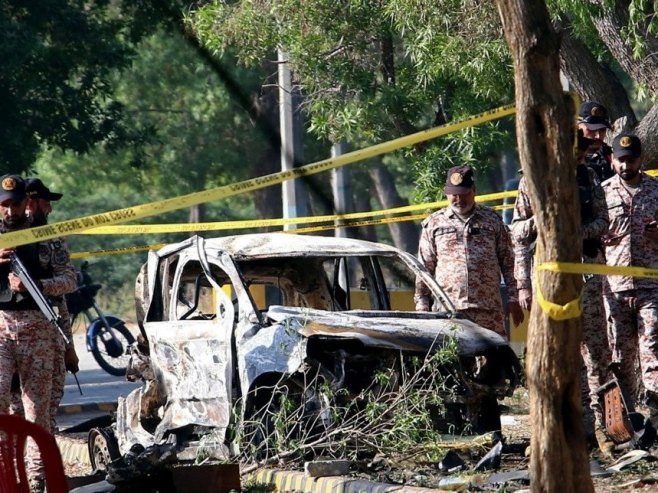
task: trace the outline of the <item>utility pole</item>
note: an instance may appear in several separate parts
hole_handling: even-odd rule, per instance
[[[301,164],[303,160],[303,131],[300,108],[301,97],[298,87],[293,86],[292,76],[288,62],[288,54],[282,49],[278,49],[278,58],[279,109],[280,117],[281,157],[281,171],[288,171]],[[308,196],[305,184],[302,179],[286,180],[282,185],[283,218],[288,218],[308,216]],[[284,230],[296,229],[296,225],[284,225]]]
[[[331,183],[335,214],[344,214],[354,211],[351,188],[351,180],[349,167],[345,166],[341,166],[332,170]],[[343,141],[333,145],[331,149],[331,156],[334,158],[345,153],[347,149],[347,144]],[[335,237],[349,237],[348,228],[340,227],[336,227],[335,232]],[[336,224],[337,226],[345,222],[337,219]]]

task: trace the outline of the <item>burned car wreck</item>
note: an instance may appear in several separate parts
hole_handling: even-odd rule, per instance
[[[512,394],[521,372],[517,358],[504,338],[458,315],[441,289],[414,256],[386,245],[351,239],[270,233],[206,239],[197,236],[151,253],[137,283],[138,317],[142,315],[140,343],[134,346],[127,376],[144,380],[144,385],[119,401],[115,426],[91,438],[91,450],[98,467],[124,455],[164,446],[180,462],[208,457],[225,459],[248,453],[260,457],[268,453],[268,439],[280,432],[279,422],[295,423],[294,438],[312,438],[332,427],[338,406],[358,406],[364,395],[385,389],[384,404],[377,413],[385,414],[394,394],[402,394],[424,370],[423,364],[432,354],[452,343],[455,354],[449,364],[439,362],[444,378],[441,398],[450,412],[437,413],[436,425],[459,431],[467,427],[474,431],[501,429],[496,398]],[[416,276],[421,276],[433,293],[437,312],[414,312],[409,300]],[[299,412],[293,415],[282,397],[296,404]],[[396,294],[405,289],[407,294],[406,305]],[[293,436],[289,430],[282,440],[290,440]]]

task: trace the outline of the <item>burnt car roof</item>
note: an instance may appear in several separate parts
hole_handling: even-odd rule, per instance
[[[248,234],[205,239],[205,247],[218,249],[224,251],[236,259],[243,260],[280,256],[293,256],[315,254],[338,255],[399,254],[400,250],[384,244],[355,239],[280,233],[264,233],[260,234]],[[189,239],[183,242],[167,246],[158,251],[158,255],[164,255],[188,245]]]

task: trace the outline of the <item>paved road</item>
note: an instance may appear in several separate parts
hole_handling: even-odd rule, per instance
[[[81,396],[72,374],[67,373],[65,385],[65,392],[60,405],[60,415],[58,419],[58,427],[65,427],[98,414],[99,413],[70,413],[74,405],[81,405],[85,408],[93,408],[96,404],[116,403],[118,396],[125,395],[141,384],[128,382],[122,377],[116,377],[107,373],[99,367],[92,355],[86,348],[84,335],[74,335],[74,341],[80,361],[80,370],[77,375],[83,394]]]

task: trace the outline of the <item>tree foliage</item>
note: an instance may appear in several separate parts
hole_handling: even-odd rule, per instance
[[[444,0],[439,2],[395,1],[355,1],[344,3],[322,0],[303,1],[293,0],[226,2],[217,0],[194,10],[189,14],[189,21],[201,41],[213,50],[221,52],[231,47],[236,49],[240,62],[250,67],[267,58],[273,59],[278,48],[282,46],[289,55],[291,67],[304,91],[304,106],[309,118],[311,132],[334,141],[347,140],[357,146],[383,141],[466,116],[511,101],[512,90],[509,54],[500,32],[494,10],[481,9],[481,2]],[[493,124],[468,130],[401,154],[401,167],[415,166],[421,176],[419,197],[434,196],[440,188],[444,169],[458,162],[480,166],[508,140]]]
[[[43,145],[85,153],[95,143],[103,141],[116,146],[133,138],[122,124],[122,106],[112,98],[112,89],[109,79],[114,70],[127,68],[134,53],[134,44],[155,28],[162,19],[159,8],[153,2],[142,0],[118,1],[48,0],[39,1],[1,0],[0,5],[0,111],[0,170],[18,172],[29,169]]]
[[[172,197],[242,180],[250,175],[252,166],[257,166],[259,154],[267,143],[257,132],[245,112],[240,111],[215,74],[203,63],[178,34],[162,30],[144,39],[137,47],[137,52],[130,69],[113,73],[109,78],[116,100],[124,109],[126,130],[144,136],[140,142],[117,149],[105,143],[96,144],[83,155],[72,151],[64,152],[54,149],[43,151],[36,165],[36,171],[53,190],[64,193],[63,199],[55,204],[52,221],[68,219]],[[121,302],[114,305],[122,311],[129,309],[132,283],[141,263],[145,262],[145,253],[120,256],[90,257],[91,273],[97,275],[110,292],[126,292]],[[72,251],[94,251],[184,240],[188,233],[181,234],[112,236],[79,235],[68,238]],[[236,196],[229,200],[205,205],[206,220],[216,221],[255,217],[255,211],[249,196]],[[232,73],[246,91],[259,91],[261,80],[258,73],[237,70]],[[186,223],[189,211],[179,210],[168,214],[145,219],[139,223]],[[234,66],[228,53],[223,61],[226,66]]]

